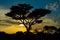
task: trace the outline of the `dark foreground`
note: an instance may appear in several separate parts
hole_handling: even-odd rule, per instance
[[[58,33],[51,34],[47,34],[42,32],[40,32],[36,34],[30,33],[32,32],[26,33],[28,32],[22,33],[23,32],[18,32],[15,34],[7,34],[3,32],[0,32],[0,40],[60,40],[60,33],[56,34]]]

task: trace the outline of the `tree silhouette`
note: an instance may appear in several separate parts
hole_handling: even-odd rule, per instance
[[[44,16],[45,16],[45,15],[50,13],[52,11],[45,9],[40,9],[30,10],[34,7],[28,4],[18,4],[17,6],[13,6],[9,9],[11,9],[11,11],[5,15],[13,18],[14,19],[22,21],[19,23],[22,23],[26,28],[28,33],[30,30],[32,25],[36,24],[37,23],[41,23],[43,21],[39,19]]]
[[[43,30],[48,32],[49,33],[53,33],[57,32],[57,28],[54,26],[45,26],[43,29]]]

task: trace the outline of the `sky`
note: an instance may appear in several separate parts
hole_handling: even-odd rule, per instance
[[[40,18],[44,20],[43,21],[41,24],[37,24],[32,27],[32,30],[34,27],[34,29],[38,28],[36,29],[41,28],[45,25],[52,25],[58,27],[60,27],[60,0],[0,0],[0,31],[3,31],[9,33],[14,33],[10,30],[7,29],[12,29],[14,32],[19,31],[20,30],[21,32],[21,27],[17,25],[19,25],[19,23],[17,21],[6,16],[4,15],[9,12],[10,12],[10,10],[11,6],[16,5],[22,3],[20,4],[24,3],[32,5],[34,8],[40,8],[47,9],[51,10],[51,14],[49,14],[45,16],[42,18]],[[38,25],[38,27],[35,26]],[[23,26],[22,29],[23,31]],[[16,28],[16,26],[17,26],[17,27]],[[24,30],[25,30],[25,29],[24,28]],[[7,32],[7,30],[8,30],[8,31]],[[16,31],[14,31],[14,30],[15,30]]]

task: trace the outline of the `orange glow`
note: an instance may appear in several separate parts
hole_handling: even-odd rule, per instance
[[[18,25],[21,26],[25,26],[22,24]]]
[[[11,34],[15,33],[19,31],[24,32],[26,31],[26,28],[22,26],[23,27],[16,25],[12,25],[12,26],[0,29],[2,31],[6,33]]]

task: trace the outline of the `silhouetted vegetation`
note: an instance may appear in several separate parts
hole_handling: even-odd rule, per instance
[[[35,34],[31,32],[28,32],[31,30],[31,26],[37,23],[42,23],[40,22],[44,21],[39,19],[47,14],[51,13],[51,11],[46,9],[38,9],[30,10],[34,7],[28,4],[19,4],[16,6],[12,6],[10,9],[12,10],[10,12],[6,14],[8,16],[14,18],[12,19],[20,20],[20,23],[24,25],[26,27],[27,31],[27,32],[22,33],[24,32],[16,32],[16,34],[9,34],[2,32],[0,32],[0,40],[11,40],[9,39],[16,40],[60,40],[60,27],[58,30],[56,27],[52,26],[46,26],[44,27],[42,32],[38,32],[37,30],[34,30],[38,33]]]
[[[46,9],[38,9],[30,10],[34,7],[28,4],[19,4],[17,6],[13,6],[9,9],[11,9],[11,11],[5,15],[11,17],[16,20],[20,20],[20,23],[24,25],[26,28],[28,33],[31,29],[31,26],[37,23],[42,23],[40,22],[44,21],[39,19],[47,14],[51,13],[51,11]]]
[[[24,32],[16,32],[16,34],[9,34],[2,32],[0,32],[0,40],[60,40],[60,31],[57,32],[59,33],[57,33],[55,32],[54,34],[46,33],[45,34],[43,30],[42,32],[37,32],[37,34],[35,34],[31,32],[27,33],[27,32],[22,33]],[[60,29],[60,28],[58,29],[57,29],[58,31]]]
[[[45,26],[43,29],[44,32],[47,33],[51,33],[52,34],[57,33],[57,28],[53,26]]]

